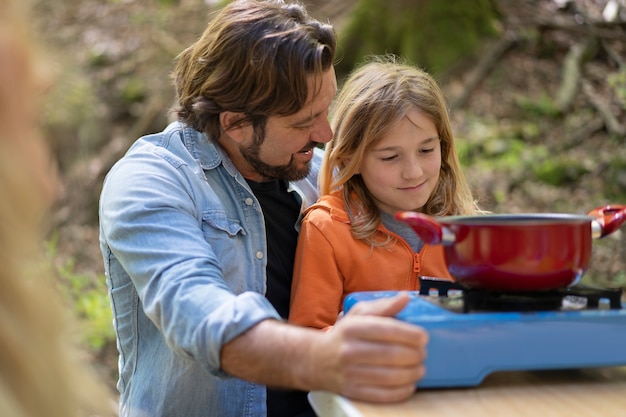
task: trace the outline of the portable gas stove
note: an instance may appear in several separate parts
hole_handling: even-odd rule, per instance
[[[479,385],[488,374],[498,371],[582,368],[626,365],[626,305],[621,301],[622,289],[604,289],[578,285],[566,289],[537,293],[507,293],[463,288],[455,283],[438,279],[422,278],[420,292],[412,292],[409,304],[397,315],[398,319],[421,326],[429,332],[428,355],[425,362],[426,375],[417,385],[423,388],[472,386]],[[397,291],[352,292],[344,301],[344,311],[348,311],[357,302],[396,295]]]

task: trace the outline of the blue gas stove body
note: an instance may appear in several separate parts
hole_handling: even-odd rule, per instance
[[[427,347],[426,374],[417,386],[423,388],[477,386],[489,374],[497,371],[565,369],[626,365],[626,304],[620,309],[588,309],[573,311],[504,312],[456,312],[442,307],[436,301],[437,297],[425,296],[415,292],[410,292],[412,298],[408,305],[397,315],[398,319],[423,327],[429,332],[429,342]],[[396,295],[397,291],[352,292],[344,301],[344,311],[348,312],[352,306],[358,302]]]

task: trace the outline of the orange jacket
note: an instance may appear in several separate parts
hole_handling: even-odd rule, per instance
[[[395,237],[397,242],[391,245],[373,247],[369,244],[352,237],[348,218],[340,193],[321,196],[319,201],[308,209],[302,223],[295,260],[289,321],[295,324],[317,328],[325,328],[333,325],[342,309],[343,300],[350,293],[357,291],[384,290],[419,290],[419,275],[451,279],[445,261],[442,245],[425,245],[419,253],[415,253],[402,237],[391,232],[381,224],[378,228],[381,232]]]

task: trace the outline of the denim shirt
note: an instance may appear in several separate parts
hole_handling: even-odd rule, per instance
[[[264,222],[260,205],[244,179],[221,148],[201,133],[175,122],[160,133],[139,138],[105,178],[100,204],[100,242],[113,314],[119,354],[120,416],[189,416],[266,416],[266,387],[229,376],[221,369],[220,353],[223,346],[262,320],[281,318],[265,297],[267,249]],[[302,210],[317,199],[317,180],[322,151],[317,149],[308,178],[289,185],[302,199]]]

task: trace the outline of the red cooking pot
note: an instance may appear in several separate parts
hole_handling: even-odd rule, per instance
[[[396,218],[410,225],[426,244],[443,244],[448,270],[457,282],[469,288],[478,288],[503,291],[539,291],[563,288],[577,283],[587,269],[591,258],[592,239],[603,237],[617,230],[626,219],[626,205],[609,205],[592,210],[586,215],[560,214],[490,214],[471,216],[449,216],[436,218],[420,213],[408,211],[396,213]]]

